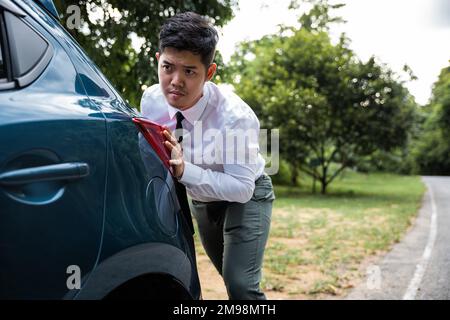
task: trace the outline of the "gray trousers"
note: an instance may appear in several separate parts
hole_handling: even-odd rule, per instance
[[[207,254],[218,271],[222,276],[228,293],[229,299],[234,300],[253,299],[266,299],[264,293],[260,290],[261,270],[266,242],[268,238],[272,209],[272,203],[275,198],[271,178],[264,174],[256,180],[254,193],[251,199],[246,203],[229,202],[225,201],[209,202],[203,202],[192,200],[192,212],[198,224],[199,236]]]

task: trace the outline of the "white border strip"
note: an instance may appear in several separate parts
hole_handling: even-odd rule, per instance
[[[437,212],[436,205],[434,199],[434,195],[431,186],[431,184],[427,183],[427,186],[430,194],[432,213],[430,225],[430,231],[426,247],[423,253],[420,263],[416,265],[416,270],[412,279],[403,297],[403,300],[414,300],[428,265],[435,242],[437,234]]]

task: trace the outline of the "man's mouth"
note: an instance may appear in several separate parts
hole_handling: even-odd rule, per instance
[[[186,95],[184,93],[180,91],[172,90],[173,91],[169,91],[169,93],[177,96],[182,96]]]

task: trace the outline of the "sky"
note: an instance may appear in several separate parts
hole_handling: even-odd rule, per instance
[[[418,80],[404,83],[419,104],[426,104],[430,98],[432,85],[437,79],[442,68],[450,65],[450,0],[342,0],[332,1],[347,4],[343,8],[335,10],[334,14],[343,17],[346,23],[332,26],[330,32],[331,37],[336,41],[341,33],[345,32],[351,41],[350,47],[364,62],[373,54],[380,62],[385,63],[404,80],[408,79],[402,69],[405,64],[409,66]],[[278,24],[293,25],[298,25],[297,18],[302,11],[308,9],[300,7],[299,11],[288,10],[289,0],[239,0],[239,10],[235,11],[235,18],[220,30],[221,35],[219,41],[218,47],[226,63],[234,51],[235,45],[241,41],[258,39],[265,35],[276,32]]]

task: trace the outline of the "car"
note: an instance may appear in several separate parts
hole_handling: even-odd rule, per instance
[[[52,0],[0,0],[0,248],[0,299],[200,299],[201,292],[196,263],[191,217],[183,214],[178,201],[173,178],[163,158],[154,150],[149,141],[153,132],[147,130],[142,116],[123,99],[77,43],[60,23]]]

